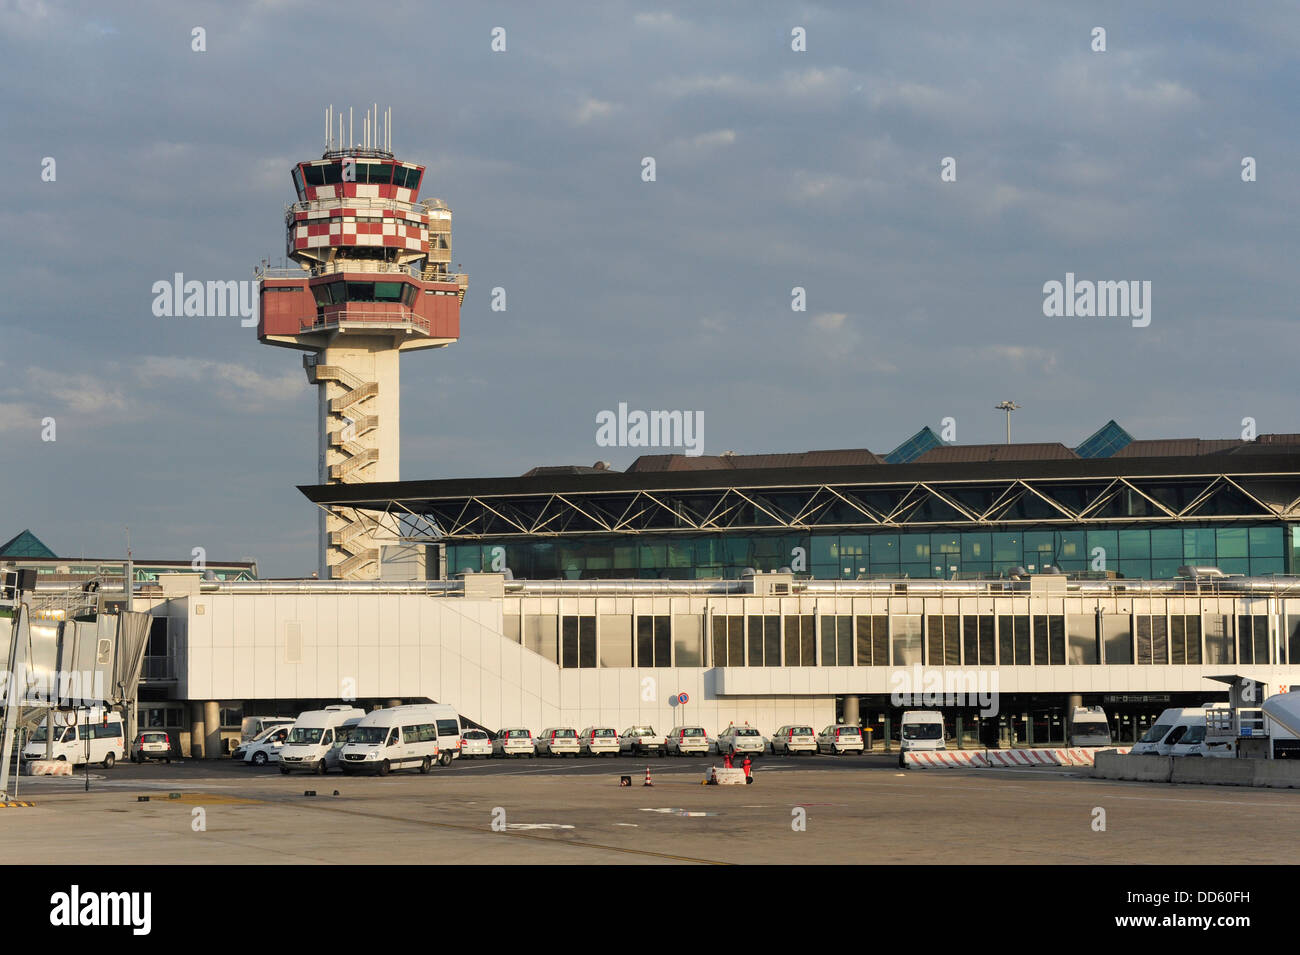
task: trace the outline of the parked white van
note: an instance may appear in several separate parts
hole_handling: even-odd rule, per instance
[[[280,751],[280,770],[283,775],[299,768],[321,775],[338,766],[340,752],[350,732],[365,716],[364,710],[348,705],[333,705],[320,710],[302,712],[292,727]]]
[[[1160,714],[1155,723],[1131,749],[1132,755],[1154,755],[1167,756],[1172,754],[1173,747],[1178,744],[1193,726],[1204,728],[1206,724],[1205,707],[1168,708]]]
[[[1073,708],[1069,740],[1072,747],[1108,747],[1113,743],[1109,723],[1104,709],[1099,706]]]
[[[459,716],[452,706],[444,704],[416,704],[377,710],[367,714],[350,730],[349,738],[340,751],[339,766],[345,774],[368,772],[386,775],[394,769],[415,768],[426,774],[436,760],[447,766],[459,755],[460,741]]]
[[[942,713],[938,711],[922,711],[903,711],[900,724],[900,748],[902,752],[917,751],[934,751],[946,749],[946,743]]]
[[[69,727],[56,719],[52,758],[77,766],[96,762],[107,769],[126,756],[124,732],[121,714],[109,713],[106,718],[102,713],[81,711],[76,718],[77,722]],[[47,758],[48,720],[37,728],[23,750],[24,760],[39,760]]]
[[[251,716],[242,718],[241,727],[240,743],[246,743],[256,738],[272,726],[291,725],[296,721],[294,717],[268,716]]]

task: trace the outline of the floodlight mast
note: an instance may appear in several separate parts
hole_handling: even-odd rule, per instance
[[[1006,412],[1006,444],[1011,445],[1011,412],[1018,410],[1022,407],[1012,401],[1006,400],[995,406],[995,410],[1001,410]]]

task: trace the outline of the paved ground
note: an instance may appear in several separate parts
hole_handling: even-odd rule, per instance
[[[283,776],[274,767],[258,770],[224,761],[92,768],[89,795],[82,779],[20,779],[19,798],[36,801],[36,808],[0,809],[0,843],[14,862],[227,863],[711,863],[1177,863],[1200,864],[1292,862],[1300,824],[1300,793],[1092,780],[1077,769],[899,771],[890,757],[766,757],[757,761],[755,785],[711,788],[698,784],[712,759],[551,759],[461,762],[426,776],[403,773],[386,778]],[[1105,811],[1105,831],[1093,831],[1097,808]],[[656,783],[652,789],[640,785],[647,764]],[[619,773],[633,774],[633,788],[618,786]],[[792,828],[799,815],[806,815],[806,831]]]

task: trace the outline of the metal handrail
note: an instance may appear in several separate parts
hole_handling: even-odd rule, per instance
[[[286,217],[298,212],[339,209],[345,204],[348,208],[385,210],[394,209],[424,215],[429,214],[430,208],[420,203],[414,203],[403,200],[366,197],[340,197],[329,199],[304,200],[285,204],[284,209]],[[437,221],[445,221],[443,217],[436,216]]]

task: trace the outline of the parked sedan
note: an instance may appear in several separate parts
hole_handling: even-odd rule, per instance
[[[552,757],[568,755],[576,757],[579,753],[579,743],[576,731],[572,728],[563,727],[545,729],[537,739],[537,748],[539,753],[544,753]]]
[[[817,741],[817,752],[826,752],[833,755],[842,755],[848,752],[855,752],[861,755],[864,751],[864,744],[860,728],[852,725],[834,724],[824,728],[818,736]]]
[[[774,754],[782,754],[789,755],[800,752],[815,754],[817,750],[817,742],[812,727],[805,725],[787,725],[778,729],[772,738],[772,749]]]
[[[149,730],[139,733],[133,745],[130,756],[133,762],[142,763],[148,760],[161,759],[170,764],[172,755],[172,748],[169,734],[162,731]]]
[[[732,724],[722,731],[717,738],[718,753],[734,756],[745,754],[758,755],[765,752],[766,742],[764,738],[757,729],[745,724],[739,726]]]
[[[703,755],[708,753],[711,741],[703,727],[695,726],[684,726],[675,728],[667,735],[667,750],[679,756],[690,755]]]
[[[525,728],[515,727],[501,729],[493,740],[493,755],[503,757],[516,757],[525,756],[532,759],[535,755],[535,746],[531,731]]]
[[[474,729],[466,729],[461,732],[460,754],[462,758],[472,758],[480,756],[489,757],[493,755],[493,740],[486,731]]]
[[[594,756],[613,755],[617,756],[620,749],[618,735],[614,728],[593,726],[584,729],[579,736],[580,753]]]

